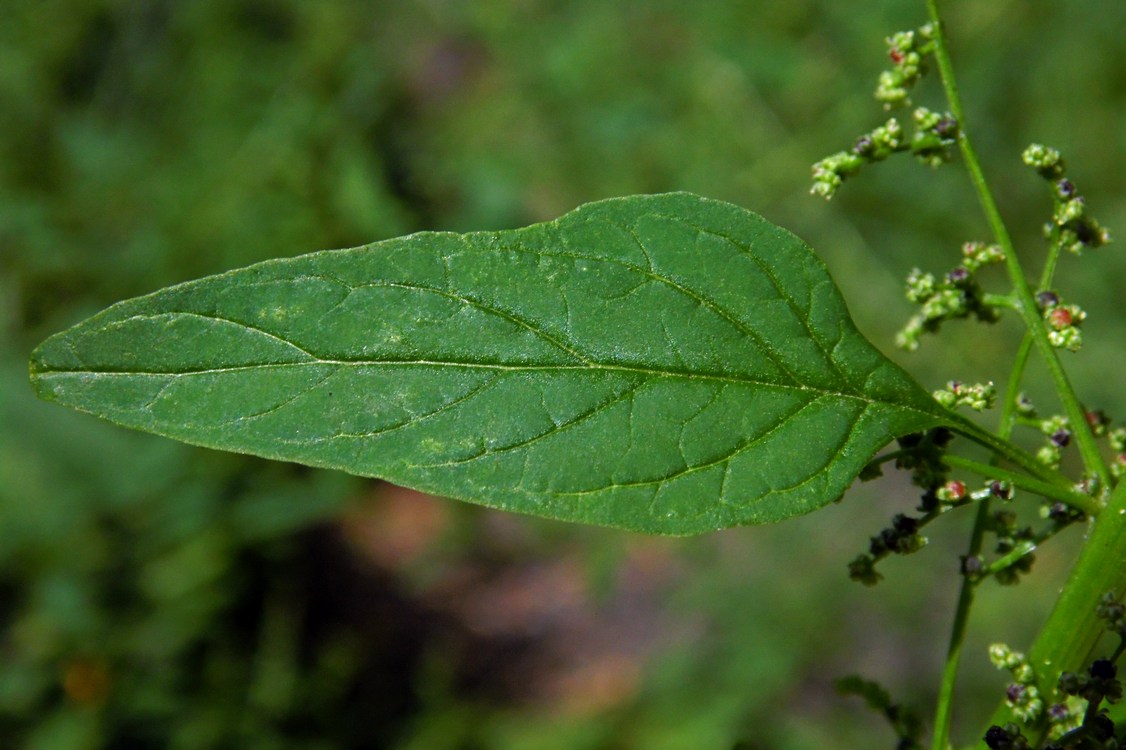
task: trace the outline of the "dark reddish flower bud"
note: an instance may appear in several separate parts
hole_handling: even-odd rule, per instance
[[[897,65],[903,62],[905,56],[903,52],[897,48],[893,48],[889,52],[889,58]]]
[[[958,123],[955,118],[948,116],[944,116],[934,125],[934,130],[941,138],[952,138],[958,134]]]
[[[959,284],[964,282],[969,278],[970,274],[966,268],[959,266],[950,271],[946,276],[948,281],[953,284]]]
[[[1052,434],[1049,439],[1056,446],[1060,448],[1066,447],[1071,441],[1072,434],[1069,430],[1061,428]]]
[[[1049,312],[1049,322],[1055,329],[1060,330],[1071,326],[1073,320],[1071,312],[1067,309],[1063,307],[1058,307]]]
[[[966,493],[966,487],[964,483],[958,480],[951,480],[944,485],[944,489],[949,500],[956,501],[963,499]]]

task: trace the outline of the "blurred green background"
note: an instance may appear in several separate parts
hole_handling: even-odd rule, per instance
[[[808,196],[809,165],[885,119],[870,94],[886,60],[882,37],[923,21],[922,1],[623,2],[527,0],[303,3],[296,0],[0,0],[0,541],[0,748],[174,748],[624,749],[892,747],[890,730],[858,704],[833,694],[832,678],[861,671],[929,714],[957,585],[955,572],[970,520],[965,512],[945,518],[916,559],[887,561],[885,582],[872,591],[848,581],[845,566],[892,513],[915,505],[912,489],[898,476],[858,488],[841,504],[780,526],[735,530],[697,539],[657,539],[500,515],[330,473],[195,449],[119,429],[35,400],[26,381],[26,358],[37,341],[119,299],[266,258],[354,245],[422,229],[502,229],[555,217],[588,200],[682,188],[745,205],[804,236],[829,263],[862,330],[932,388],[951,378],[1002,381],[1019,332],[1011,320],[989,329],[962,324],[909,357],[891,351],[892,335],[910,313],[900,282],[914,264],[939,273],[953,266],[960,242],[986,236],[964,173],[956,165],[934,173],[903,158],[854,179],[830,205]],[[1111,230],[1126,231],[1126,4],[1118,0],[950,0],[949,25],[975,139],[1027,264],[1037,269],[1048,202],[1043,185],[1018,162],[1021,148],[1035,139],[1061,148],[1094,212]],[[985,664],[984,645],[1003,638],[1023,647],[1045,613],[1078,539],[1076,532],[1041,552],[1034,578],[1014,590],[987,585],[974,621],[957,711],[956,740],[972,741],[1006,683]],[[1085,351],[1066,358],[1084,398],[1123,419],[1126,326],[1121,289],[1126,263],[1117,245],[1062,264],[1060,289],[1089,310]],[[940,107],[935,80],[925,81],[916,101]]]

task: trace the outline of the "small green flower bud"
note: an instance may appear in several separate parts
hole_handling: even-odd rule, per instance
[[[1077,197],[1059,204],[1053,217],[1054,221],[1059,225],[1062,226],[1082,218],[1086,212],[1086,207],[1085,200],[1081,197]]]
[[[908,86],[904,84],[904,77],[892,71],[883,71],[879,74],[877,87],[874,94],[875,98],[884,103],[885,109],[908,105],[910,102]]]
[[[933,393],[933,397],[941,404],[947,408],[954,408],[958,406],[967,406],[976,411],[982,411],[993,406],[996,400],[996,389],[992,382],[983,384],[968,385],[957,381],[949,381],[944,389]]]
[[[830,199],[843,182],[846,177],[853,175],[857,172],[864,161],[860,156],[854,153],[842,151],[829,156],[814,164],[812,168],[813,178],[812,194],[818,195]]]
[[[908,300],[913,303],[921,303],[935,294],[937,290],[936,280],[933,274],[922,272],[919,268],[914,268],[908,275],[906,282],[907,288],[906,295]]]
[[[948,389],[933,391],[932,396],[939,404],[948,409],[952,409],[956,407],[957,398],[955,394]]]
[[[884,158],[892,152],[900,149],[903,135],[902,128],[897,119],[891,117],[884,125],[877,128],[870,134],[876,149],[877,158]]]
[[[1035,406],[1026,393],[1020,392],[1017,397],[1015,407],[1017,414],[1023,417],[1034,418],[1037,416],[1037,411]]]
[[[980,242],[967,242],[962,246],[963,264],[971,273],[985,266],[1003,262],[1005,258],[1004,254],[999,245]]]
[[[1064,349],[1074,352],[1079,350],[1082,346],[1082,333],[1077,329],[1073,327],[1049,332],[1048,338],[1053,347]]]
[[[895,342],[897,347],[910,351],[917,351],[920,345],[920,338],[925,330],[925,321],[921,315],[911,316],[904,328],[896,336]]]
[[[1025,164],[1036,169],[1044,178],[1053,180],[1061,178],[1064,172],[1064,163],[1060,153],[1056,150],[1041,144],[1031,144],[1022,154],[1022,159]]]
[[[1053,445],[1047,445],[1040,448],[1036,454],[1036,459],[1042,464],[1051,468],[1058,468],[1062,456],[1059,448]]]
[[[998,669],[1006,668],[1010,668],[1010,661],[1013,652],[1007,644],[1001,643],[995,643],[988,646],[988,656],[991,663]]]
[[[1120,427],[1106,433],[1108,440],[1112,449],[1117,452],[1126,452],[1126,427]]]

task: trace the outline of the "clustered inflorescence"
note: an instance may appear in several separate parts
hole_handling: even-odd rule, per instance
[[[943,456],[953,435],[942,428],[923,435],[902,437],[897,450],[873,461],[861,474],[861,480],[879,476],[884,462],[912,472],[912,482],[923,490],[918,515],[896,514],[890,525],[871,538],[868,551],[850,562],[850,577],[871,586],[881,579],[875,565],[888,555],[913,553],[927,545],[922,529],[946,510],[992,498],[1009,504],[1016,491],[1000,472],[976,490],[953,478]],[[1035,298],[1051,345],[1075,352],[1082,344],[1081,328],[1087,313],[1049,288],[1058,254],[1065,249],[1073,253],[1107,244],[1110,234],[1087,212],[1085,200],[1067,176],[1064,161],[1056,150],[1038,144],[1025,149],[1022,159],[1051,185],[1054,204],[1052,219],[1044,228],[1051,245],[1042,284]],[[895,340],[904,350],[917,351],[924,335],[938,333],[945,322],[962,318],[995,323],[1004,310],[1020,305],[1015,295],[989,294],[978,277],[988,267],[1006,263],[1005,251],[996,243],[973,241],[963,244],[958,264],[940,276],[915,268],[907,276],[906,297],[917,309]],[[938,166],[948,161],[961,136],[955,117],[915,106],[910,137],[895,117],[858,138],[851,149],[834,154],[814,164],[812,193],[830,199],[845,180],[863,167],[908,150],[929,166]],[[1064,527],[1085,516],[1060,500],[1044,502],[1039,515],[1048,523],[1039,530],[1018,523],[1016,513],[1008,508],[991,513],[985,530],[996,536],[995,560],[988,564],[980,554],[963,557],[961,573],[974,582],[990,576],[1004,584],[1015,583],[1032,565],[1034,548]],[[913,106],[910,93],[928,71],[935,48],[935,28],[930,23],[917,29],[896,33],[886,39],[892,67],[881,73],[875,95],[887,110]],[[1021,393],[1005,408],[1012,423],[1035,429],[1044,439],[1035,456],[1045,467],[1058,468],[1072,440],[1072,429],[1065,415],[1039,416],[1030,400]],[[932,395],[947,409],[967,408],[980,411],[994,407],[999,397],[994,383],[971,383],[952,380]],[[1116,477],[1126,473],[1126,428],[1109,430],[1109,420],[1100,412],[1091,412],[1088,420],[1096,436],[1106,437],[1115,456],[1110,472]],[[1074,490],[1091,497],[1100,490],[1096,478],[1084,478]]]
[[[857,138],[851,149],[838,152],[813,165],[813,194],[830,199],[847,178],[856,175],[864,165],[882,161],[896,153],[911,152],[924,164],[938,166],[950,160],[959,135],[959,123],[950,113],[936,113],[924,107],[916,107],[912,117],[913,132],[909,137],[897,117],[889,118],[884,124]],[[898,32],[887,39],[889,57],[893,66],[880,74],[875,96],[888,110],[911,106],[910,91],[928,70],[929,57],[934,53],[934,26],[927,24],[915,30]]]
[[[1126,427],[1111,428],[1111,420],[1100,410],[1088,410],[1077,442],[1082,443],[1088,469],[1089,437],[1105,440],[1114,456],[1102,478],[1088,474],[1069,488],[1058,472],[1056,486],[1032,480],[1035,470],[1023,475],[949,455],[953,432],[943,427],[900,438],[895,449],[872,460],[859,477],[866,481],[880,476],[885,463],[910,472],[912,484],[922,491],[915,514],[897,513],[888,526],[870,538],[868,549],[849,563],[850,578],[871,586],[883,578],[876,567],[887,556],[912,554],[926,546],[925,527],[944,513],[971,504],[983,504],[970,553],[961,557],[960,571],[968,587],[990,578],[1002,585],[1016,584],[1032,567],[1035,549],[1065,527],[1087,518],[1084,510],[1094,511],[1106,480],[1126,475]],[[991,727],[984,740],[992,750],[1033,749],[1021,727],[1046,728],[1050,750],[1126,747],[1126,726],[1117,728],[1102,705],[1121,701],[1123,691],[1115,663],[1126,648],[1126,609],[1113,594],[1106,595],[1098,614],[1123,641],[1110,658],[1094,660],[1084,672],[1065,672],[1053,689],[1043,685],[1027,657],[1000,644],[990,648],[990,660],[1013,675],[1005,697],[1019,724]],[[956,146],[976,162],[955,116],[912,104],[911,95],[938,53],[938,28],[930,24],[886,38],[891,66],[880,74],[875,96],[885,109],[914,108],[909,124],[894,116],[856,139],[851,147],[814,163],[811,193],[830,200],[844,183],[868,166],[905,152],[936,168],[951,160]],[[1000,244],[977,241],[964,243],[957,264],[940,276],[914,267],[906,279],[906,298],[916,309],[896,338],[898,347],[916,351],[925,335],[938,333],[947,321],[969,319],[992,324],[1007,310],[1017,310],[1029,326],[1035,325],[1016,259],[1006,232],[997,231]],[[1057,150],[1035,143],[1024,151],[1021,159],[1048,183],[1053,203],[1051,218],[1043,227],[1048,246],[1039,283],[1031,287],[1044,338],[1054,348],[1077,352],[1083,344],[1082,327],[1088,313],[1053,287],[1056,265],[1063,252],[1078,255],[1109,243],[1110,235],[1088,211],[1086,200],[1067,175],[1064,161]],[[1066,415],[1041,415],[1025,393],[999,395],[994,384],[950,380],[932,395],[945,409],[987,410],[1002,402],[1002,439],[1018,426],[1037,432],[1040,445],[1024,468],[1037,464],[1054,473],[1066,459],[1077,427]],[[902,709],[878,685],[852,677],[840,689],[861,696],[890,720],[903,748],[918,748],[918,725],[904,725]],[[1021,523],[1013,503],[1018,487],[1043,497],[1037,525]],[[986,292],[987,269],[1007,265],[1014,287],[1008,295]],[[1019,380],[1034,338],[1030,332],[1014,367],[1014,382]],[[975,486],[951,474],[958,468],[969,469],[986,479]],[[1068,414],[1077,419],[1082,410],[1069,405]]]
[[[1013,714],[1026,727],[1047,727],[1047,744],[1043,745],[1044,750],[1079,750],[1094,749],[1117,750],[1126,746],[1126,726],[1113,720],[1103,704],[1117,704],[1123,697],[1123,685],[1117,674],[1117,661],[1126,650],[1126,609],[1115,592],[1107,592],[1102,598],[1096,612],[1108,632],[1118,636],[1120,642],[1111,655],[1094,659],[1083,672],[1062,672],[1054,689],[1055,702],[1046,707],[1041,697],[1035,672],[1025,656],[1000,643],[990,647],[990,658],[996,666],[1010,670],[1015,678],[1005,693]],[[1030,750],[1034,747],[1024,735],[1020,723],[991,726],[983,738],[991,750]]]

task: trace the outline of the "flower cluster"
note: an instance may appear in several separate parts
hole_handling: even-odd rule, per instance
[[[1062,450],[1070,445],[1073,434],[1067,418],[1061,415],[1056,415],[1040,421],[1038,426],[1041,433],[1047,437],[1047,441],[1036,454],[1039,461],[1045,465],[1054,468],[1058,467],[1062,456]]]
[[[913,433],[899,438],[897,442],[901,449],[895,464],[896,468],[912,470],[911,483],[923,490],[919,510],[926,513],[930,513],[938,509],[940,502],[937,491],[946,485],[949,468],[944,461],[945,452],[953,436],[947,428],[937,428],[924,433]]]
[[[909,148],[904,136],[902,127],[896,118],[890,118],[885,124],[859,137],[850,150],[838,152],[813,164],[813,185],[810,192],[830,200],[846,178],[855,175],[863,165],[882,161],[892,154]]]
[[[868,552],[858,556],[849,563],[849,577],[870,587],[882,579],[875,566],[881,560],[891,554],[912,554],[926,545],[927,539],[919,533],[924,526],[938,516],[943,510],[970,501],[963,482],[946,480],[949,468],[943,461],[945,450],[953,436],[947,428],[937,428],[924,433],[913,433],[898,439],[899,450],[894,454],[896,468],[912,470],[912,483],[924,490],[919,510],[923,512],[922,518],[896,514],[891,524],[870,539]],[[870,479],[880,475],[879,459],[868,466],[861,474],[862,479]]]
[[[913,117],[915,129],[909,140],[899,120],[893,117],[877,128],[860,136],[849,150],[837,152],[815,163],[812,169],[813,177],[812,194],[830,199],[847,178],[856,175],[864,165],[880,162],[896,153],[909,151],[925,164],[936,167],[949,161],[960,131],[957,121],[950,113],[939,114],[922,107],[915,109]]]
[[[869,553],[860,555],[849,563],[849,577],[868,586],[875,585],[883,576],[874,568],[877,562],[890,554],[906,555],[916,552],[927,544],[927,538],[919,534],[920,524],[918,519],[898,513],[892,520],[892,524],[870,539]]]
[[[1007,701],[1015,716],[1026,722],[1031,722],[1040,717],[1044,710],[1044,704],[1036,684],[1036,675],[1031,663],[1023,653],[1015,651],[1006,645],[998,643],[989,646],[989,657],[992,664],[999,669],[1008,669],[1013,677],[1013,681],[1006,690]]]
[[[1047,324],[1049,342],[1057,348],[1064,348],[1070,351],[1078,351],[1082,344],[1082,335],[1079,329],[1086,317],[1086,312],[1077,305],[1064,303],[1056,293],[1048,290],[1037,293],[1037,302],[1041,309],[1042,316]]]
[[[1109,703],[1118,703],[1123,698],[1123,686],[1117,675],[1116,665],[1109,659],[1101,658],[1093,661],[1085,673],[1064,672],[1060,675],[1058,688],[1065,694],[1077,696],[1091,703],[1097,703],[1105,699]]]
[[[1004,261],[1004,255],[998,246],[979,242],[970,242],[963,245],[962,263],[947,273],[940,279],[917,268],[910,272],[906,281],[906,298],[920,306],[919,312],[910,318],[896,338],[896,345],[910,351],[918,350],[922,334],[937,332],[945,321],[972,316],[984,322],[995,322],[999,316],[996,306],[988,302],[984,291],[974,275],[981,268]]]
[[[929,166],[938,167],[950,160],[960,132],[957,120],[949,113],[939,114],[920,106],[913,113],[916,130],[911,142],[911,151],[921,161]]]
[[[949,161],[960,134],[960,125],[951,113],[937,113],[920,106],[913,113],[914,131],[910,138],[906,137],[900,121],[893,117],[876,129],[859,137],[850,149],[833,154],[813,164],[812,194],[830,199],[847,178],[853,176],[865,165],[885,160],[892,154],[909,151],[925,164],[937,166]],[[909,91],[927,71],[927,59],[935,50],[935,28],[928,24],[914,30],[898,32],[887,39],[892,67],[880,74],[875,96],[887,108],[911,106]]]
[[[1113,476],[1118,477],[1126,476],[1126,428],[1119,428],[1107,432],[1107,437],[1111,447],[1115,454],[1115,458],[1110,468]]]
[[[1052,187],[1054,206],[1052,219],[1045,227],[1046,234],[1060,244],[1062,248],[1079,255],[1084,249],[1096,248],[1111,242],[1110,234],[1087,210],[1085,198],[1080,194],[1073,182],[1066,177],[1066,165],[1060,153],[1055,149],[1039,144],[1031,144],[1021,155],[1025,164],[1035,169]]]
[[[995,725],[990,727],[984,736],[984,743],[992,750],[1030,750],[1031,746],[1016,724],[1009,723],[1004,726]]]
[[[978,412],[994,407],[997,395],[996,388],[992,382],[981,384],[966,384],[955,380],[948,382],[944,388],[933,393],[935,400],[948,409],[954,409],[960,406],[966,406]]]
[[[935,51],[935,30],[932,24],[927,24],[915,30],[898,32],[887,38],[888,56],[893,64],[892,68],[881,72],[874,98],[884,103],[885,109],[903,106],[910,106],[910,90],[927,71],[927,57]]]

